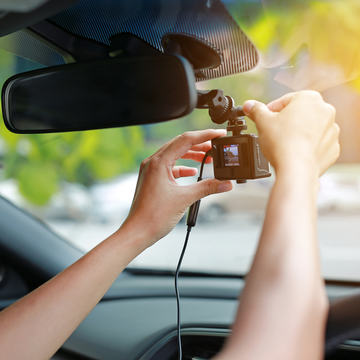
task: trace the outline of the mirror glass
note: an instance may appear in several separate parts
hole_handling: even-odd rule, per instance
[[[2,100],[4,120],[9,130],[18,133],[61,132],[116,127],[154,123],[181,117],[188,114],[195,108],[197,99],[194,75],[191,65],[184,57],[159,53],[154,55],[140,56],[131,56],[91,62],[66,65],[37,70],[27,73],[17,75],[7,80],[2,90]]]

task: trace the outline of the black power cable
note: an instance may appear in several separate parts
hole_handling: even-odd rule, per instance
[[[182,349],[181,338],[180,317],[180,299],[178,287],[178,278],[181,265],[186,249],[191,229],[190,225],[187,228],[187,232],[184,245],[181,253],[177,267],[175,274],[175,290],[177,302],[177,328],[178,350],[178,360],[182,360]]]
[[[193,204],[191,205],[188,211],[187,222],[187,231],[185,240],[181,254],[178,263],[175,274],[175,289],[177,304],[177,329],[178,351],[178,360],[182,360],[182,350],[181,337],[180,314],[180,299],[178,287],[178,280],[180,269],[184,255],[186,250],[191,229],[195,226],[199,208],[200,204],[200,200],[198,200]],[[208,151],[205,155],[202,161],[200,169],[199,176],[197,180],[198,182],[202,180],[202,175],[205,162],[207,157],[210,156]]]

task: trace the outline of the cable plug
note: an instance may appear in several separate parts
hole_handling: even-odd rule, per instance
[[[187,219],[187,223],[186,223],[188,227],[194,227],[196,224],[196,222],[199,210],[201,200],[198,200],[190,206],[188,212]]]

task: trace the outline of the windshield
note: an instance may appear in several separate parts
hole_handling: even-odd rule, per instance
[[[337,113],[336,120],[341,129],[340,140],[341,154],[337,163],[320,178],[321,185],[318,197],[318,230],[323,276],[332,280],[360,281],[360,60],[360,4],[356,1],[227,1],[223,2],[231,15],[260,52],[260,64],[249,72],[196,83],[198,89],[223,89],[225,94],[233,97],[238,106],[248,99],[255,99],[267,103],[289,92],[306,89],[319,90],[325,100],[335,106]],[[33,135],[18,135],[10,133],[1,120],[0,131],[0,195],[45,221],[56,233],[86,252],[116,230],[127,216],[135,189],[139,164],[167,141],[185,131],[209,128],[225,128],[211,122],[206,110],[194,110],[188,117],[159,124],[92,131]],[[222,274],[244,275],[248,272],[259,239],[267,201],[274,179],[274,174],[269,178],[234,185],[232,192],[214,195],[202,200],[198,222],[191,234],[188,248],[182,266],[183,270]],[[129,266],[135,268],[169,270],[175,269],[185,237],[185,217],[169,235],[139,256]],[[44,66],[0,50],[0,69],[1,83],[14,74],[31,70]],[[213,177],[211,165],[205,165],[204,177]],[[181,186],[196,181],[196,177],[178,180]],[[248,119],[248,133],[257,132],[254,124]],[[181,160],[182,165],[199,166],[191,161]]]

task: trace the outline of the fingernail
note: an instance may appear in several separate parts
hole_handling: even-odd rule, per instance
[[[218,193],[230,191],[232,188],[232,184],[228,182],[224,182],[226,183],[221,183],[218,187]]]
[[[255,104],[255,102],[251,100],[247,100],[249,101],[245,101],[245,103],[243,105],[243,110],[245,114],[249,114],[251,111],[251,110]]]

